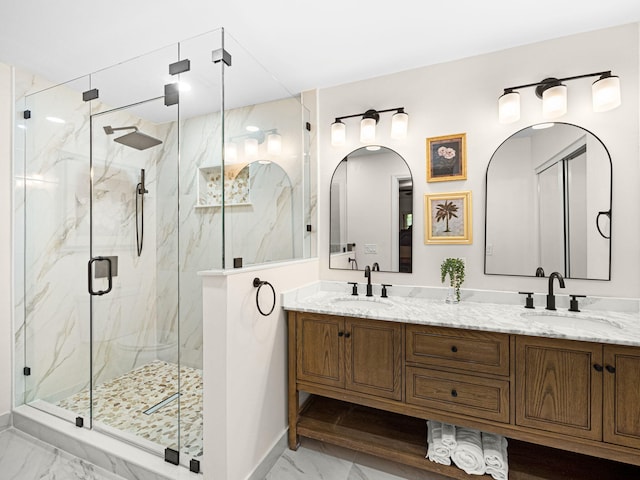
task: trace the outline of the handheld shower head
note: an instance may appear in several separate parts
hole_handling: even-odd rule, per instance
[[[104,130],[107,135],[110,135],[119,130],[128,130],[133,129],[134,131],[114,139],[114,141],[138,150],[143,150],[161,144],[162,141],[143,133],[139,132],[137,127],[135,126],[120,127],[104,126]]]

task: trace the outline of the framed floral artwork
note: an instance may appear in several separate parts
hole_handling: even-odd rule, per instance
[[[466,153],[466,133],[428,138],[426,140],[427,162],[427,182],[433,182],[457,180],[466,180],[467,176]]]
[[[425,219],[424,223],[425,229],[424,244],[472,244],[472,211],[471,190],[462,192],[430,194],[424,195],[424,213]]]

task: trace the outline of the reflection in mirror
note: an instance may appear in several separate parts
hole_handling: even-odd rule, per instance
[[[486,180],[485,274],[532,276],[547,276],[555,270],[567,278],[610,280],[610,228],[612,184],[612,166],[609,154],[603,143],[589,131],[571,124],[556,123],[535,125],[517,132],[502,143],[493,155],[487,169]]]
[[[330,268],[362,270],[377,263],[381,271],[411,273],[412,267],[413,185],[411,172],[405,160],[394,151],[385,147],[370,146],[357,149],[346,156],[335,169],[330,188]]]

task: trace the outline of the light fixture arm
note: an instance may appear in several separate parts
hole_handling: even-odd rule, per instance
[[[531,87],[538,87],[542,89],[539,95],[538,93],[538,88],[536,88],[536,93],[540,98],[543,91],[550,87],[558,85],[564,81],[569,81],[577,79],[599,76],[602,78],[611,77],[611,70],[592,73],[561,78],[550,77],[538,82],[505,88],[503,93],[507,94],[517,90]]]
[[[344,119],[351,118],[359,117],[368,118],[372,118],[376,119],[377,124],[379,120],[379,114],[389,112],[404,113],[404,107],[399,107],[397,108],[393,108],[389,109],[379,110],[370,109],[363,113],[356,114],[337,117],[335,117],[335,122],[338,122]]]

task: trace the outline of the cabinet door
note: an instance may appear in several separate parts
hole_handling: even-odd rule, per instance
[[[640,449],[640,348],[606,345],[604,349],[604,420],[603,427],[604,441]]]
[[[297,358],[297,377],[299,381],[306,381],[326,385],[344,388],[344,357],[343,352],[344,322],[342,317],[304,313],[297,313],[297,336],[296,342]]]
[[[346,388],[350,390],[397,400],[402,400],[402,325],[391,322],[357,319],[345,319],[345,352]]]
[[[516,424],[523,426],[536,428],[594,440],[602,440],[602,346],[592,343],[542,338],[518,337],[516,341]]]

